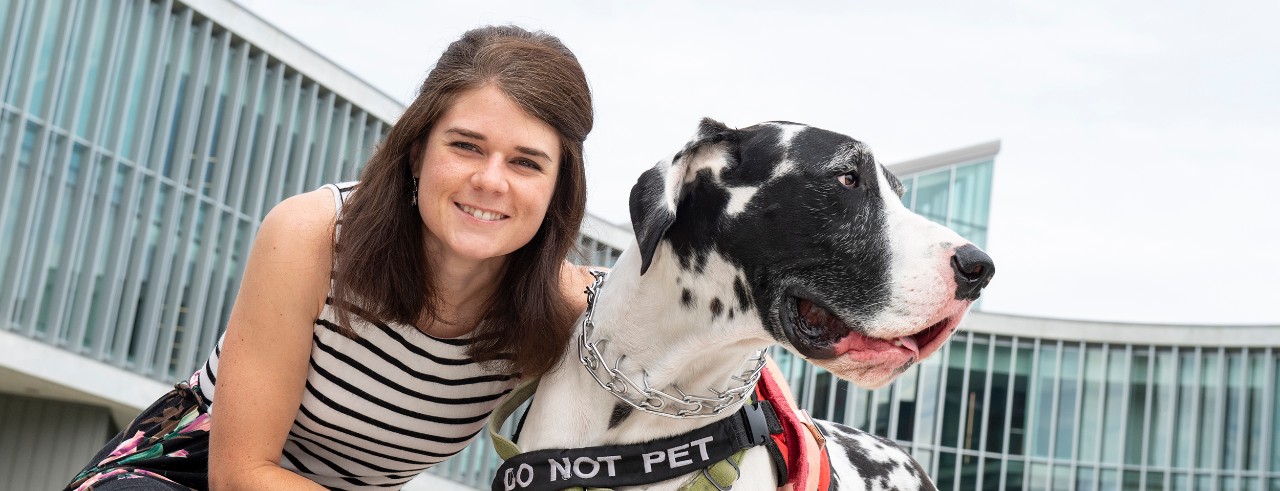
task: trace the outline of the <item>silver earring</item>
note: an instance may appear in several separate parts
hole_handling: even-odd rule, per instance
[[[418,193],[419,177],[413,177],[412,180],[411,202],[411,206],[416,207],[418,204]]]

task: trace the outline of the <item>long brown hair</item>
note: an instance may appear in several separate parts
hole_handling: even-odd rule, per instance
[[[540,375],[556,363],[564,352],[577,313],[563,296],[559,273],[568,253],[575,247],[586,201],[582,143],[594,124],[590,90],[576,57],[554,36],[513,26],[489,26],[470,30],[446,49],[421,86],[419,93],[366,163],[357,188],[343,208],[335,246],[335,302],[339,323],[345,334],[355,337],[350,309],[382,322],[415,325],[421,319],[439,319],[439,285],[432,284],[435,276],[424,253],[423,222],[416,206],[410,206],[413,172],[421,157],[421,148],[431,128],[462,92],[488,85],[497,86],[526,112],[550,125],[559,134],[562,156],[556,185],[544,223],[528,243],[509,255],[495,291],[482,303],[482,316],[468,351],[477,361],[510,360],[509,370],[528,376]]]

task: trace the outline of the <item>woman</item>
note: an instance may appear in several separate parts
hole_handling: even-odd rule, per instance
[[[486,27],[470,31],[448,47],[423,84],[418,95],[365,166],[359,184],[333,185],[284,200],[265,217],[253,246],[226,333],[203,369],[147,410],[103,450],[68,488],[93,489],[176,489],[207,486],[217,489],[395,488],[463,448],[481,428],[490,410],[519,377],[539,375],[561,356],[576,316],[586,306],[582,292],[591,275],[563,260],[575,243],[586,202],[582,144],[594,121],[589,88],[575,56],[555,37],[514,27]]]

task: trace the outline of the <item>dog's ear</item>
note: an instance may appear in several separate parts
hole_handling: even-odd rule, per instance
[[[662,161],[642,174],[632,188],[629,201],[631,219],[642,259],[641,274],[645,273],[650,265],[658,245],[665,233],[675,221],[677,206],[683,194],[683,186],[694,179],[699,166],[691,165],[702,153],[731,139],[734,131],[718,121],[705,117],[701,122],[697,133],[686,145],[669,160]]]

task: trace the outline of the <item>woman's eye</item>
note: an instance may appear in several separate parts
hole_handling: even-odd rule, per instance
[[[856,172],[848,172],[837,177],[837,179],[841,185],[847,188],[856,188],[859,184],[859,180]]]
[[[542,166],[536,162],[526,159],[518,159],[514,162],[518,165],[529,168],[536,171],[542,171]]]
[[[463,141],[456,141],[451,143],[450,142],[450,146],[469,151],[478,152],[479,148],[475,145],[471,143]]]

